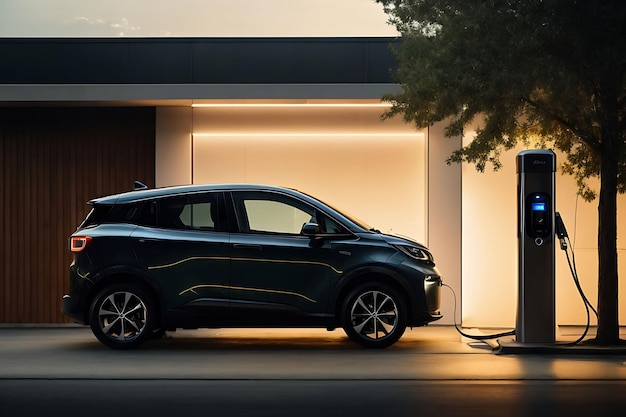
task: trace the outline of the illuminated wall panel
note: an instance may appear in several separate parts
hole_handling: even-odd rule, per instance
[[[380,116],[385,108],[352,106],[342,107],[266,107],[260,106],[244,107],[223,107],[194,108],[193,165],[193,183],[241,182],[270,184],[296,188],[313,195],[361,219],[382,231],[405,235],[423,242],[427,240],[426,227],[426,159],[424,134],[415,131],[412,127],[395,120],[381,121]]]

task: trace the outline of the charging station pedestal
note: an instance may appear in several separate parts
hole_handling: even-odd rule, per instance
[[[520,152],[517,156],[518,192],[518,305],[516,325],[516,342],[521,343],[555,343],[555,184],[556,156],[551,150],[528,150]]]

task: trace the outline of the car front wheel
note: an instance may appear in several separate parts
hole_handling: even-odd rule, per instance
[[[385,348],[396,342],[403,334],[406,328],[407,316],[404,300],[393,288],[381,283],[373,283],[356,288],[345,300],[342,309],[342,325],[347,335],[355,342],[367,348]]]
[[[142,287],[132,284],[118,284],[105,289],[96,296],[92,304],[90,312],[90,324],[93,334],[104,344],[115,349],[129,349],[138,346],[151,336],[155,327],[155,308],[152,299]]]

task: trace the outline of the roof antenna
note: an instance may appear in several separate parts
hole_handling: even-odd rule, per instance
[[[148,186],[143,183],[139,181],[135,180],[133,184],[134,185],[134,189],[135,191],[139,190],[143,190],[148,189]]]

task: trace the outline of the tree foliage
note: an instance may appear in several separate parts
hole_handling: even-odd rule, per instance
[[[611,234],[599,239],[600,275],[599,305],[601,314],[598,337],[605,342],[614,342],[617,326],[617,295],[616,194],[626,190],[626,0],[375,0],[382,5],[403,38],[396,50],[399,66],[395,75],[403,90],[385,98],[394,104],[386,116],[399,114],[420,128],[447,120],[446,136],[457,136],[479,116],[483,121],[474,141],[450,155],[450,162],[472,162],[481,172],[489,165],[500,168],[499,154],[504,150],[512,149],[520,142],[539,142],[542,146],[558,149],[567,156],[562,169],[576,178],[582,196],[590,201],[599,195],[586,182],[589,177],[600,177],[599,234]],[[607,300],[613,290],[615,299]]]

